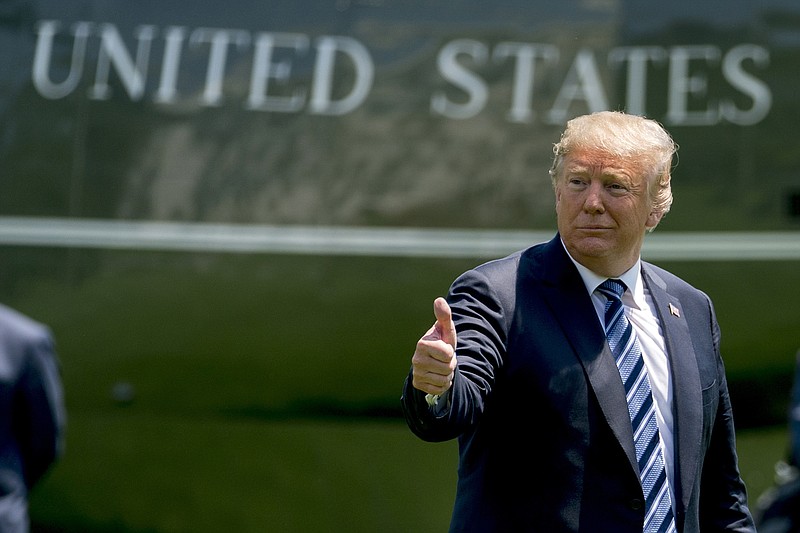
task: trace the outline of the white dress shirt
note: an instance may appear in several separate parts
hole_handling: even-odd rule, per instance
[[[660,322],[650,292],[644,285],[641,274],[641,261],[637,260],[633,267],[617,278],[624,282],[627,288],[622,298],[625,314],[636,333],[641,346],[643,358],[646,366],[656,409],[656,417],[672,500],[674,503],[674,452],[673,391],[670,369]],[[604,327],[605,321],[604,314],[606,298],[595,289],[608,278],[597,275],[570,257],[578,270],[594,305],[600,324]]]

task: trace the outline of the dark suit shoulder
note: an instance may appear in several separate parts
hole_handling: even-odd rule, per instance
[[[49,330],[46,326],[15,310],[4,305],[0,304],[0,340],[11,342],[29,342],[49,337]]]
[[[506,256],[483,263],[461,274],[453,283],[451,289],[468,287],[481,293],[493,293],[502,301],[506,303],[513,303],[519,278],[525,277],[539,250],[545,244],[538,244],[531,247],[517,251]]]
[[[491,260],[476,267],[466,273],[477,272],[491,280],[495,280],[503,282],[517,277],[521,271],[527,269],[529,265],[541,261],[539,256],[544,253],[553,245],[553,241],[533,245],[528,248],[516,251],[502,258]]]
[[[500,276],[506,275],[510,272],[516,271],[522,255],[526,250],[519,250],[505,257],[492,260],[475,267],[474,269],[482,272],[489,277]]]

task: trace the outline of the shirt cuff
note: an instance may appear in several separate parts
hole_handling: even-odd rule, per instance
[[[439,395],[427,394],[425,397],[427,403],[430,411],[434,416],[439,417],[443,415],[448,410],[450,401],[450,389]]]

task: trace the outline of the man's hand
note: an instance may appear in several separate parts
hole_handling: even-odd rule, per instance
[[[451,387],[456,366],[455,348],[457,343],[456,330],[453,322],[451,309],[445,299],[440,297],[434,301],[434,313],[436,322],[417,343],[415,352],[412,359],[413,374],[413,386],[421,391],[434,395],[440,395]]]

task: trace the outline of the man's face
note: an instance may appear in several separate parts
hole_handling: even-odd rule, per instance
[[[596,273],[607,276],[618,276],[633,266],[639,255],[646,230],[657,225],[661,215],[652,211],[646,180],[633,165],[622,162],[603,152],[584,149],[566,156],[562,168],[562,173],[556,184],[556,207],[558,230],[567,248],[574,259]]]

